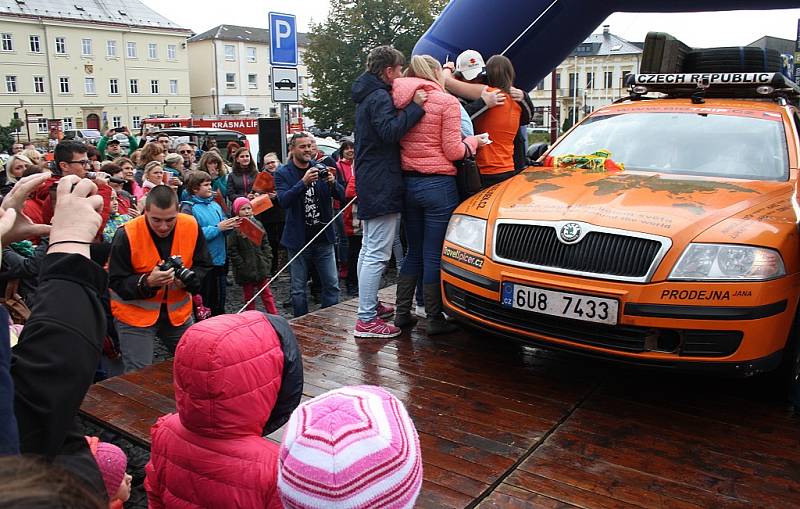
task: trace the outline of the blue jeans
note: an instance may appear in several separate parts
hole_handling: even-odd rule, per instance
[[[440,259],[448,222],[459,201],[455,177],[442,175],[427,177],[405,177],[405,206],[404,213],[408,250],[401,271],[404,276],[422,276],[423,284],[434,284],[440,281]]]
[[[359,302],[357,316],[361,321],[369,321],[377,317],[378,294],[383,273],[391,257],[393,244],[398,233],[400,221],[400,213],[394,213],[362,221],[362,245],[358,262]]]
[[[311,265],[315,266],[320,277],[321,287],[321,308],[332,306],[338,303],[339,295],[338,276],[334,249],[333,245],[324,240],[318,240],[306,248],[304,252],[290,265],[291,279],[291,292],[294,317],[302,316],[308,313],[307,292],[308,272]],[[300,251],[289,249],[288,254],[290,260]]]

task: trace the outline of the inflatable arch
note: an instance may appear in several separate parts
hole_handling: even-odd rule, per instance
[[[452,61],[464,49],[476,49],[487,58],[494,54],[505,54],[515,65],[518,86],[530,90],[554,68],[604,20],[613,12],[678,12],[723,11],[745,9],[773,9],[798,7],[798,0],[663,0],[653,1],[609,0],[604,2],[583,0],[452,0],[415,46],[413,54],[429,54],[444,62],[448,56]]]

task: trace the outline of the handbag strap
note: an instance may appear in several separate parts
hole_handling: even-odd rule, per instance
[[[5,292],[5,299],[8,300],[14,297],[18,292],[19,283],[19,279],[12,279],[7,282]]]
[[[466,153],[464,157],[464,159],[468,159],[474,156],[474,154],[470,146],[466,142],[462,140],[462,142],[464,145],[466,149]]]

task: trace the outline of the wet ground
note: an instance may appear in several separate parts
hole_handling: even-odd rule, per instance
[[[143,485],[144,477],[144,468],[149,458],[149,451],[132,443],[115,433],[100,427],[86,420],[82,420],[86,435],[99,436],[101,440],[111,442],[122,448],[128,456],[128,473],[133,476],[133,487],[130,500],[125,504],[125,508],[145,509],[148,505]],[[288,268],[284,273],[280,274],[270,287],[279,312],[283,316],[288,319],[293,319],[292,309],[289,303],[290,297],[290,282]],[[244,304],[241,288],[229,276],[229,285],[227,290],[226,309],[228,313],[236,313]],[[157,340],[155,347],[155,362],[160,362],[168,357],[167,349]],[[396,271],[393,265],[383,278],[382,287],[396,284]],[[319,297],[309,288],[310,296],[309,303],[309,313],[319,309]],[[347,293],[344,281],[340,281],[341,292],[340,297],[341,301],[357,298],[357,293]],[[256,300],[257,310],[263,310],[260,298]]]

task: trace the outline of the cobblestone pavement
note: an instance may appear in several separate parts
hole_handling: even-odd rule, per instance
[[[132,443],[115,433],[82,419],[86,435],[99,436],[101,440],[111,442],[122,448],[128,456],[128,473],[133,476],[131,497],[125,508],[147,509],[147,500],[143,485],[144,477],[144,468],[149,458],[149,451]],[[293,318],[291,306],[282,304],[290,299],[290,282],[288,269],[270,286],[272,291],[279,313],[287,319]],[[236,313],[244,304],[240,287],[234,283],[231,275],[227,291],[226,310],[230,313]],[[155,362],[159,362],[168,358],[168,351],[157,339],[155,347]],[[391,267],[385,276],[381,287],[389,286],[396,283],[396,273],[395,268]],[[344,281],[340,281],[341,292],[339,300],[347,300],[353,298],[357,298],[357,294],[346,293]],[[309,301],[309,311],[313,312],[319,308],[319,301],[312,296]],[[261,302],[257,298],[257,310],[263,310]]]

